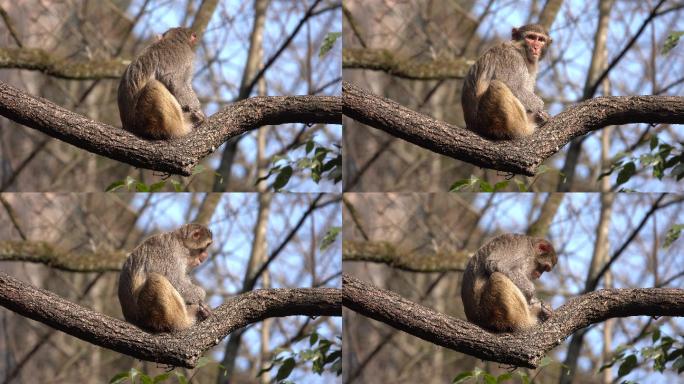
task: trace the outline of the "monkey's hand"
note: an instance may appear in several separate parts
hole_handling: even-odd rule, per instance
[[[541,110],[535,113],[535,121],[538,125],[539,126],[546,124],[550,118],[550,115],[545,111]]]
[[[185,119],[192,122],[193,127],[196,127],[202,123],[206,119],[206,115],[202,111],[201,109],[193,109],[189,106],[186,105],[181,108]]]
[[[199,321],[202,321],[206,319],[210,316],[211,316],[212,312],[211,308],[206,304],[204,302],[200,302],[198,305],[199,307],[197,313],[197,317]]]
[[[541,302],[540,303],[540,310],[538,316],[539,320],[543,322],[548,320],[553,314],[553,309],[547,303]]]

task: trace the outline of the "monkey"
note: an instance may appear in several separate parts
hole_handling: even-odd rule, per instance
[[[212,244],[212,232],[206,227],[199,224],[186,224],[173,231],[157,234],[147,238],[130,253],[121,270],[119,279],[118,294],[124,318],[129,322],[151,332],[173,332],[188,328],[199,321],[203,321],[211,315],[211,309],[203,302],[206,294],[203,288],[197,285],[188,275],[189,271],[203,262],[208,258],[207,248]]]
[[[491,48],[484,53],[469,70],[464,80],[461,101],[467,128],[489,139],[515,139],[531,135],[537,127],[546,123],[550,117],[544,110],[544,101],[534,93],[538,65],[538,61],[544,57],[552,41],[544,27],[536,23],[512,29],[512,40]]]
[[[150,139],[170,139],[184,136],[205,120],[200,103],[191,85],[194,54],[193,48],[198,38],[191,29],[178,27],[170,29],[140,53],[125,70],[118,87],[118,104],[123,128],[142,137]]]
[[[557,262],[557,255],[549,240],[517,234],[502,234],[492,239],[482,246],[469,261],[463,276],[461,294],[466,316],[469,321],[492,332],[518,332],[526,330],[549,319],[553,312],[552,308],[535,297],[535,288],[532,280],[538,279],[544,272],[550,272]]]

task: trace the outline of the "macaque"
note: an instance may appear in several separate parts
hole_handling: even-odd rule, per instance
[[[492,239],[480,248],[469,261],[463,276],[461,294],[466,316],[469,321],[492,332],[517,332],[526,330],[550,318],[553,312],[550,306],[535,298],[535,288],[533,282],[545,272],[550,272],[557,262],[557,256],[553,247],[547,240],[518,234],[503,234]]]
[[[543,58],[552,41],[543,25],[531,24],[512,29],[512,40],[491,48],[484,53],[470,69],[464,80],[461,101],[467,128],[489,139],[514,139],[531,135],[537,127],[546,123],[550,116],[544,110],[544,102],[534,92],[539,60]]]
[[[194,55],[193,47],[197,40],[196,34],[189,28],[171,28],[144,50],[126,69],[121,79],[118,90],[118,102],[123,128],[142,137],[152,139],[167,139],[180,137],[186,135],[205,120],[200,103],[191,85]]]
[[[118,294],[123,313],[126,320],[148,331],[155,332],[171,332],[185,329],[209,317],[212,311],[204,302],[206,292],[187,275],[189,271],[206,260],[208,256],[207,249],[212,243],[212,232],[201,224],[186,224],[173,231],[157,234],[148,238],[132,251],[122,267],[119,280]]]

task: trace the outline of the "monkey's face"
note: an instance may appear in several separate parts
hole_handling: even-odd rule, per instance
[[[198,224],[189,224],[181,227],[183,242],[190,252],[190,257],[188,261],[188,267],[193,268],[205,261],[208,257],[207,249],[212,243],[212,232],[205,226]]]
[[[535,260],[531,277],[533,279],[538,279],[545,272],[550,272],[557,262],[557,255],[552,245],[547,241],[542,239],[538,239],[534,246],[535,254]]]
[[[534,32],[527,32],[524,37],[524,41],[527,60],[532,63],[537,61],[542,58],[545,53],[548,39],[546,35]]]

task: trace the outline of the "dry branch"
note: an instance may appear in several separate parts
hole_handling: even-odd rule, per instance
[[[684,290],[664,288],[622,289],[606,289],[593,292],[576,297],[557,309],[550,320],[527,332],[515,334],[492,334],[473,324],[438,312],[403,298],[397,294],[387,290],[381,289],[345,274],[343,278],[343,290],[342,305],[362,315],[384,323],[432,343],[483,359],[510,365],[532,368],[536,368],[542,358],[552,349],[573,333],[592,324],[611,318],[643,315],[648,316],[684,316]]]
[[[174,366],[193,368],[204,352],[217,344],[231,332],[267,318],[302,315],[309,316],[341,316],[341,290],[334,288],[267,289],[251,291],[231,298],[214,310],[214,314],[210,318],[187,330],[175,333],[150,334],[128,323],[91,310],[69,301],[49,291],[37,288],[0,272],[0,305],[20,314],[93,344],[141,359]]]
[[[451,125],[405,107],[391,100],[374,95],[348,82],[343,82],[343,114],[366,125],[373,127],[437,153],[474,164],[481,167],[530,176],[534,175],[539,165],[549,157],[557,152],[572,139],[606,126],[634,123],[665,123],[684,124],[684,97],[666,96],[619,96],[594,98],[578,104],[556,115],[530,137],[511,141],[490,141],[468,130]]]
[[[382,263],[397,269],[414,272],[427,272],[464,271],[468,256],[473,254],[471,252],[464,251],[458,252],[440,252],[418,253],[411,251],[399,249],[391,242],[377,241],[363,241],[343,240],[343,261],[354,262],[352,261]]]
[[[63,108],[45,99],[34,96],[0,81],[0,115],[88,151],[139,167],[171,174],[190,175],[194,166],[202,159],[214,151],[225,141],[262,126],[295,123],[313,124],[318,123],[341,124],[341,98],[334,96],[288,96],[254,97],[229,105],[210,117],[192,133],[180,139],[151,141],[142,139],[120,128],[97,122]]]
[[[45,50],[36,48],[0,48],[0,68],[7,68],[33,70],[40,71],[46,74],[57,78],[81,80],[93,80],[106,78],[115,79],[119,78],[129,63],[130,65],[130,60],[110,59],[99,59],[77,60],[57,58],[54,54]]]
[[[52,268],[65,271],[78,272],[96,272],[119,271],[125,260],[128,255],[127,252],[117,251],[108,251],[100,250],[93,252],[84,251],[80,252],[75,252],[58,248],[53,243],[38,241],[9,241],[0,241],[0,261],[17,261],[39,263],[44,264]]]
[[[474,61],[461,58],[452,59],[442,58],[421,62],[413,59],[397,57],[395,53],[389,50],[385,49],[351,48],[343,48],[343,69],[360,69],[382,71],[394,76],[408,79],[425,80],[459,79],[463,78]]]

